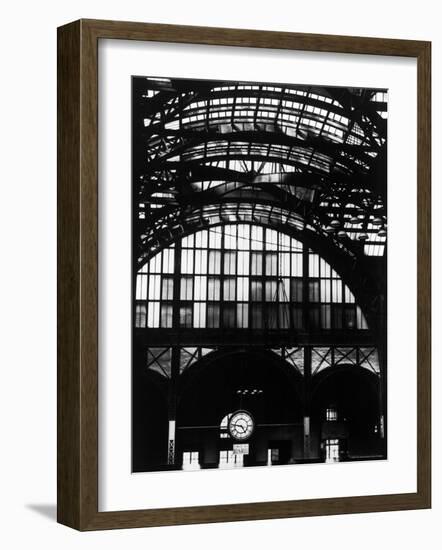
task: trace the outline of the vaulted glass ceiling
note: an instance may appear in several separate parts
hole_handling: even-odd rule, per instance
[[[135,77],[134,82],[134,207],[137,214],[138,259],[140,265],[158,251],[184,235],[210,225],[237,222],[259,223],[296,232],[313,232],[335,247],[346,250],[352,255],[383,255],[386,237],[386,91],[380,90],[202,81],[193,81]]]

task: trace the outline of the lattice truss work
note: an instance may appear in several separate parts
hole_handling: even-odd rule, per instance
[[[372,346],[361,347],[357,346],[333,346],[321,347],[313,346],[312,350],[312,376],[316,375],[326,369],[340,366],[349,367],[363,367],[379,377],[380,373],[378,350]],[[147,351],[147,367],[167,379],[171,379],[172,361],[172,347],[149,347]],[[192,347],[180,347],[180,353],[179,370],[180,374],[209,354],[215,352],[217,348],[196,346]],[[304,346],[299,346],[274,348],[269,351],[279,356],[300,374],[304,375]]]
[[[134,141],[134,210],[136,218],[135,253],[139,268],[157,252],[181,237],[204,227],[224,223],[257,223],[278,228],[290,227],[298,232],[312,232],[353,255],[383,255],[386,241],[386,153],[387,107],[385,90],[257,84],[235,82],[174,80],[163,78],[137,78],[133,79]]]

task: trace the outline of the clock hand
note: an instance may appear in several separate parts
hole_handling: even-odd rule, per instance
[[[243,433],[245,431],[243,427],[239,422],[240,421],[233,423],[233,427],[238,431],[240,431],[239,428],[241,428]]]

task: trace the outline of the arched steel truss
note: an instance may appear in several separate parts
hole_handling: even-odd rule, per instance
[[[369,254],[382,255],[386,237],[386,107],[384,90],[354,89],[232,82],[175,80],[159,78],[133,78],[134,215],[136,219],[134,253],[135,267],[140,267],[159,250],[187,234],[207,226],[223,223],[246,222],[290,228],[292,232],[312,233],[323,239],[333,250],[343,250],[358,260]]]

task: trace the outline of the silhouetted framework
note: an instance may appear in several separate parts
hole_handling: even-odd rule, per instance
[[[386,458],[386,388],[387,90],[133,77],[133,471],[242,466]],[[234,418],[238,418],[236,430],[230,428]]]

